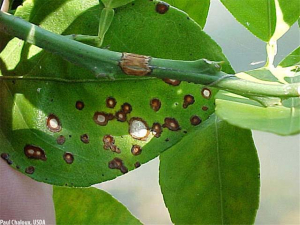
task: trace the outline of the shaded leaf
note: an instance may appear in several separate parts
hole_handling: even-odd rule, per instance
[[[207,18],[210,4],[210,0],[200,0],[202,1],[196,0],[188,0],[190,1],[182,0],[165,0],[165,2],[167,2],[171,4],[173,6],[184,11],[202,27],[202,29],[204,28]]]
[[[224,5],[238,21],[257,37],[266,42],[270,41],[271,38],[274,42],[278,39],[296,22],[299,17],[300,13],[299,8],[299,4],[298,0],[292,0],[288,1],[282,0],[245,0],[241,1],[231,0],[220,0]]]
[[[0,107],[1,147],[5,144],[6,148],[1,148],[0,153],[8,153],[13,162],[12,166],[36,180],[58,185],[77,186],[86,186],[108,180],[134,169],[137,165],[145,163],[178,142],[194,128],[190,121],[191,116],[198,115],[204,122],[214,110],[214,96],[217,90],[211,89],[208,96],[202,96],[203,86],[182,82],[177,86],[173,86],[158,79],[130,77],[120,74],[115,77],[115,81],[107,80],[40,49],[14,38],[0,55],[1,63],[0,95],[4,97]],[[157,2],[136,0],[134,4],[115,9],[115,17],[105,37],[103,46],[115,51],[136,53],[164,58],[192,60],[202,58],[219,61],[226,61],[219,46],[207,35],[199,27],[194,21],[188,20],[186,14],[172,7],[164,14],[160,14],[155,11]],[[42,0],[28,2],[16,12],[18,16],[28,19],[44,28],[57,33],[97,35],[98,30],[99,17],[102,7],[96,0],[53,1],[53,6]],[[172,122],[171,127],[166,124],[160,136],[152,130],[152,125],[157,122],[162,126],[166,121]],[[37,146],[44,155],[43,160],[35,159],[25,152],[31,153]],[[193,95],[195,103],[183,108],[185,95]],[[132,111],[125,116],[120,112],[125,103],[130,104]],[[132,148],[137,145],[142,149],[141,154],[132,153]],[[233,71],[227,62],[223,68],[228,73]],[[150,102],[155,99],[161,102],[159,110],[156,103],[151,106]],[[35,167],[34,173],[27,174],[25,169]],[[107,135],[111,135],[114,141],[106,144]],[[177,121],[181,129],[172,132]],[[112,119],[107,124],[103,123],[104,117]],[[138,135],[149,135],[144,138]],[[110,169],[116,166],[120,169]]]
[[[94,224],[141,224],[139,220],[134,217],[127,209],[127,208],[115,199],[109,194],[101,190],[94,188],[74,188],[54,187],[54,191],[53,196],[55,206],[56,216],[56,220],[57,224],[87,224],[85,225]]]
[[[220,91],[217,96],[216,103],[216,112],[218,116],[232,124],[238,126],[245,128],[270,132],[282,135],[290,135],[300,133],[300,99],[299,97],[283,99],[277,98],[269,98],[265,97],[257,98],[253,98],[250,96],[247,98],[237,95],[229,93],[224,91]],[[299,69],[297,65],[299,62],[298,48],[283,60],[277,68],[270,68],[272,69],[263,68],[238,74],[236,75],[240,78],[257,82],[272,84],[300,83],[300,76]],[[282,66],[289,66],[287,67],[280,67]]]
[[[205,121],[203,125],[193,132],[194,139],[184,138],[182,141],[160,156],[160,184],[166,205],[170,213],[173,223],[178,224],[250,224],[254,222],[259,202],[259,165],[258,156],[252,138],[251,131],[242,129],[231,125],[212,116],[211,118]]]

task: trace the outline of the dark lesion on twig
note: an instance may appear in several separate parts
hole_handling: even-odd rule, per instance
[[[149,63],[151,59],[151,57],[147,56],[130,53],[123,53],[122,56],[121,60],[119,63],[119,65],[123,72],[128,75],[143,76],[151,74],[152,71],[149,65]]]

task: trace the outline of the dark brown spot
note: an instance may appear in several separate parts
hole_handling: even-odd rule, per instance
[[[63,156],[63,157],[66,162],[66,163],[71,164],[73,163],[74,159],[74,157],[72,153],[66,152]]]
[[[59,118],[53,114],[50,114],[47,119],[46,126],[47,124],[48,129],[52,132],[57,132],[61,131],[62,128],[61,125]]]
[[[166,78],[162,80],[164,81],[164,82],[173,86],[178,86],[181,82],[181,81],[173,79]]]
[[[135,168],[139,168],[141,165],[141,163],[140,162],[136,162],[134,165]]]
[[[84,108],[84,103],[81,101],[77,101],[76,104],[76,109],[81,110]]]
[[[108,163],[108,167],[111,169],[119,169],[123,174],[128,172],[128,169],[124,166],[123,161],[119,158],[114,158],[113,160]]]
[[[64,144],[66,140],[64,136],[62,135],[60,135],[57,139],[57,144],[62,145]]]
[[[208,107],[207,106],[203,106],[202,109],[203,111],[207,111],[208,109]]]
[[[161,14],[165,14],[169,9],[169,4],[168,4],[164,2],[159,2],[158,4],[157,2],[156,8],[156,12],[160,13]]]
[[[26,145],[24,148],[24,152],[27,157],[33,159],[39,159],[45,161],[47,160],[47,158],[45,154],[45,151],[39,147],[31,145]]]
[[[191,117],[190,120],[191,124],[195,126],[199,125],[202,121],[198,116],[195,115]]]
[[[106,106],[109,108],[114,108],[116,106],[117,102],[115,99],[116,98],[110,97],[109,96],[106,100]]]
[[[201,91],[202,96],[207,99],[209,99],[211,96],[211,90],[207,88],[203,88]]]
[[[128,168],[123,165],[122,167],[121,165],[120,171],[124,174],[128,172]]]
[[[167,128],[172,131],[177,131],[181,129],[178,122],[175,118],[165,118],[163,126],[165,128]]]
[[[2,153],[1,156],[2,159],[5,160],[9,159],[9,154],[7,153]]]
[[[13,164],[12,160],[9,158],[9,154],[5,153],[2,153],[1,156],[2,159],[6,161],[8,165],[9,165]]]
[[[161,108],[161,101],[159,99],[155,98],[151,100],[150,103],[151,108],[156,112]]]
[[[129,53],[123,53],[122,56],[121,60],[119,64],[120,67],[125,74],[130,75],[140,76],[144,76],[151,73],[152,71],[149,65],[149,63],[151,59],[152,58],[147,56]]]
[[[96,112],[93,117],[94,122],[99,125],[102,126],[106,126],[109,120],[111,120],[115,117],[111,114],[108,114],[104,112]]]
[[[117,111],[119,112],[116,112],[115,116],[117,120],[121,122],[125,122],[127,119],[126,113],[122,111]]]
[[[142,118],[134,117],[129,121],[129,134],[135,139],[141,140],[145,141],[150,133],[148,124]]]
[[[190,105],[194,104],[195,100],[193,96],[191,95],[185,95],[184,97],[183,108],[186,108]]]
[[[142,148],[138,145],[133,145],[131,149],[131,153],[136,156],[136,155],[140,155],[142,151]]]
[[[161,124],[157,123],[153,123],[152,128],[153,129],[151,129],[154,134],[155,137],[158,138],[162,135],[161,134],[163,131]]]
[[[124,103],[121,107],[123,112],[126,114],[130,113],[132,110],[132,106],[128,103]]]
[[[89,142],[89,136],[86,134],[84,134],[80,136],[81,141],[86,144],[90,143]]]
[[[121,150],[115,145],[115,141],[113,137],[110,135],[105,135],[103,138],[103,143],[104,143],[103,147],[105,150],[109,150],[109,148],[112,152],[121,153]]]
[[[33,174],[35,170],[35,167],[34,166],[30,166],[25,169],[25,173],[29,174]]]

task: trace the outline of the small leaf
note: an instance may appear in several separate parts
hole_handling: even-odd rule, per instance
[[[271,38],[274,41],[278,40],[292,25],[296,22],[300,15],[298,6],[299,4],[298,0],[288,0],[290,1],[282,0],[245,0],[241,1],[233,0],[221,0],[224,5],[238,21],[257,37],[266,42],[270,41]]]
[[[202,27],[202,29],[204,28],[207,18],[210,4],[210,0],[200,0],[202,1],[196,0],[165,0],[165,2],[167,2],[173,6],[184,11]]]
[[[141,224],[141,222],[132,215],[127,209],[127,208],[107,193],[101,190],[94,188],[74,188],[54,187],[54,191],[53,196],[55,206],[56,216],[56,220],[57,224],[126,224]]]
[[[178,224],[250,224],[254,222],[259,202],[259,165],[258,156],[251,135],[251,131],[238,128],[218,119],[214,115],[211,118],[205,121],[203,125],[193,132],[194,139],[184,138],[182,141],[160,156],[160,184],[166,205],[170,213],[173,223]]]
[[[288,67],[296,65],[300,65],[300,47],[299,47],[296,49],[291,53],[284,59],[279,63],[279,66],[282,67]]]

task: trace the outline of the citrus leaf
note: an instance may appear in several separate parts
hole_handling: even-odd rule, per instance
[[[220,91],[217,96],[216,103],[216,112],[218,116],[232,124],[238,126],[245,128],[270,132],[282,135],[290,135],[300,133],[300,98],[298,97],[284,99],[276,98],[265,98],[267,97],[255,98],[251,97],[247,98],[223,91]],[[299,61],[299,47],[281,62],[279,66],[275,68],[262,68],[242,73],[237,74],[237,76],[243,79],[270,84],[300,83]]]
[[[167,151],[160,155],[160,184],[166,205],[170,213],[173,223],[178,224],[250,224],[254,222],[259,202],[259,162],[257,153],[252,138],[251,131],[242,129],[231,125],[212,116],[211,118],[205,121],[203,125],[193,132],[194,139],[185,138],[178,144]]]
[[[141,224],[141,222],[132,215],[127,209],[127,208],[115,199],[109,194],[101,190],[94,188],[74,188],[54,187],[53,197],[55,206],[56,216],[56,220],[57,224]]]
[[[224,5],[238,21],[257,37],[266,42],[270,41],[271,39],[274,41],[278,40],[283,34],[287,32],[292,25],[296,22],[300,15],[299,6],[298,0],[284,1],[286,0],[246,0],[242,1],[230,0],[220,0]]]
[[[202,27],[202,29],[204,28],[207,18],[210,4],[210,0],[201,0],[203,1],[195,0],[188,0],[190,1],[182,0],[166,0],[164,1],[175,7],[184,11]]]
[[[6,47],[0,55],[1,62],[0,90],[2,99],[0,110],[1,144],[8,146],[0,149],[0,153],[8,154],[13,166],[34,179],[52,184],[72,186],[87,186],[117,177],[147,162],[178,142],[192,131],[200,120],[205,121],[214,110],[214,97],[216,90],[185,82],[178,82],[170,80],[163,81],[158,79],[130,77],[121,74],[116,76],[114,81],[99,77],[85,70],[39,48],[27,44],[15,38]],[[186,14],[171,7],[163,14],[156,11],[158,2],[152,1],[136,0],[134,4],[115,9],[115,16],[110,28],[106,34],[103,46],[115,51],[128,52],[165,58],[191,60],[202,58],[218,61],[227,61],[219,47],[193,20],[188,20]],[[42,27],[55,33],[97,35],[99,18],[102,7],[96,0],[53,1],[53,6],[42,0],[28,1],[16,11],[17,16],[25,18]],[[228,73],[232,72],[230,65],[226,62],[222,68]]]

